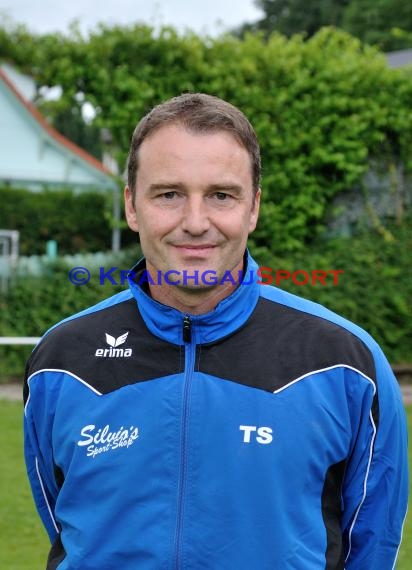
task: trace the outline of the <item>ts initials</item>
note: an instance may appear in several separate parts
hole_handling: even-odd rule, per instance
[[[239,427],[240,431],[243,431],[243,443],[251,443],[251,434],[254,433],[255,439],[259,444],[269,444],[272,442],[273,438],[272,434],[273,432],[272,428],[263,426],[263,427],[252,426],[240,425]]]

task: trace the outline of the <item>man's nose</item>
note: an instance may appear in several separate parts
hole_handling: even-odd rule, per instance
[[[187,199],[184,209],[182,223],[182,229],[187,232],[193,235],[202,235],[209,229],[210,223],[207,206],[205,204],[202,196],[189,196]]]

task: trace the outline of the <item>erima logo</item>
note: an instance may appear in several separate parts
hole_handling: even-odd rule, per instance
[[[125,343],[128,336],[129,332],[127,332],[117,338],[112,336],[105,332],[106,338],[106,342],[110,348],[100,348],[96,350],[95,355],[97,357],[107,357],[111,358],[128,357],[132,355],[132,348],[117,348],[121,345]]]

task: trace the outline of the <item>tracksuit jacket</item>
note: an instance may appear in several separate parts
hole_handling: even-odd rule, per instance
[[[363,330],[319,305],[258,282],[255,262],[249,257],[244,282],[208,314],[191,316],[153,300],[135,276],[129,289],[54,326],[40,341],[29,360],[25,388],[25,452],[28,472],[37,508],[52,542],[47,569],[72,570],[388,570],[394,567],[405,517],[407,494],[407,437],[404,411],[398,385],[380,348]],[[134,270],[137,274],[145,268],[143,259]]]

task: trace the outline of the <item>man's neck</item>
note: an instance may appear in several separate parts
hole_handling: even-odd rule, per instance
[[[156,283],[149,280],[148,286],[151,297],[157,301],[167,306],[173,307],[183,313],[195,315],[205,314],[213,310],[218,304],[221,301],[230,295],[238,286],[246,260],[242,259],[234,269],[230,270],[231,275],[231,279],[227,278],[227,272],[225,272],[225,279],[220,282],[203,287],[191,287],[174,284],[162,279]],[[146,269],[150,275],[155,275],[159,272],[146,260]]]
[[[164,305],[170,306],[184,313],[196,315],[208,313],[214,309],[220,301],[227,297],[237,288],[238,284],[229,283],[225,283],[221,285],[214,285],[207,288],[197,289],[171,285],[162,283],[162,284],[149,285],[151,297]]]

